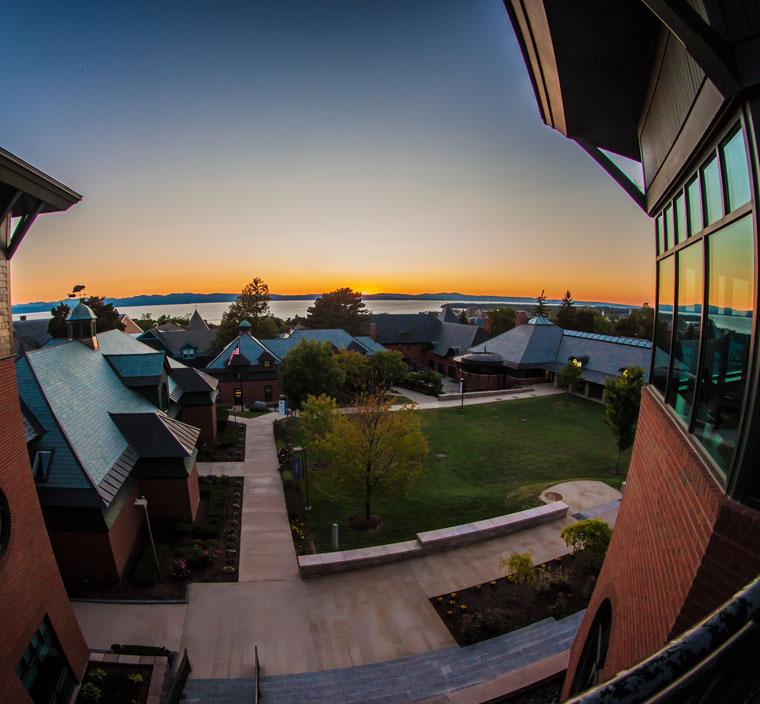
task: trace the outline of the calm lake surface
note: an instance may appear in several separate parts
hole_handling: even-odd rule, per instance
[[[119,307],[120,312],[128,314],[131,318],[138,319],[148,312],[154,319],[163,314],[172,315],[180,315],[191,314],[196,308],[206,321],[218,323],[230,302],[204,303],[172,304],[145,306],[127,306]],[[410,313],[434,311],[439,312],[444,303],[466,304],[461,301],[401,299],[403,300],[371,300],[365,301],[366,308],[373,313]],[[305,316],[308,308],[313,304],[313,299],[272,301],[270,307],[272,314],[283,319],[298,315]],[[493,301],[494,303],[511,304],[524,307],[530,311],[534,306],[523,301]],[[28,320],[49,317],[49,312],[25,313]],[[21,314],[14,314],[13,319],[18,320]],[[489,301],[479,301],[472,304],[489,303]]]

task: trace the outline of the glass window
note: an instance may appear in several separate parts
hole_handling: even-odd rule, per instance
[[[17,673],[29,695],[31,702],[49,704],[66,704],[70,699],[75,683],[73,675],[62,652],[51,624],[47,616],[38,628],[17,667]]]
[[[654,340],[654,356],[652,382],[661,393],[665,393],[669,365],[673,316],[674,289],[675,279],[674,263],[675,259],[671,256],[658,262],[658,298]]]
[[[710,161],[702,170],[702,179],[704,194],[706,225],[708,226],[720,219],[723,215],[719,162],[716,155]]]
[[[702,204],[699,179],[695,177],[687,186],[686,190],[688,203],[689,233],[692,235],[703,229]]]
[[[722,148],[723,160],[727,191],[728,213],[750,201],[750,191],[749,172],[747,162],[743,132],[740,128]]]
[[[725,470],[729,468],[735,451],[750,354],[754,288],[754,246],[752,220],[749,215],[708,237],[708,315],[705,333],[706,340],[700,377],[700,387],[694,432],[715,461]]]
[[[687,237],[687,230],[686,219],[687,215],[686,210],[686,202],[684,193],[681,193],[675,200],[674,204],[675,216],[675,244],[685,241]]]
[[[671,378],[668,388],[668,402],[672,405],[679,416],[688,424],[694,404],[701,322],[703,292],[703,269],[702,242],[698,241],[677,254],[678,270],[677,302],[675,324],[675,333],[673,341]]]
[[[674,209],[672,204],[665,209],[666,235],[666,248],[670,248],[676,244],[675,231]]]
[[[656,227],[657,249],[657,253],[660,254],[664,252],[666,248],[664,242],[664,230],[663,215],[661,214],[656,217]]]

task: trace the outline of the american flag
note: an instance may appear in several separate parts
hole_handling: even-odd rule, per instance
[[[227,366],[231,365],[234,361],[236,357],[240,355],[240,352],[239,345],[237,345],[232,352],[230,356],[227,361]]]

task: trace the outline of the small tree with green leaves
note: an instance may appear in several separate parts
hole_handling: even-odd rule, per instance
[[[491,322],[490,333],[494,336],[515,328],[516,312],[513,308],[503,307],[500,307],[490,310],[487,315]]]
[[[391,386],[397,384],[401,384],[406,378],[410,371],[400,352],[393,350],[388,350],[375,353],[369,360],[372,381],[375,391],[386,390]]]
[[[582,367],[581,363],[574,359],[570,359],[568,363],[557,372],[557,383],[560,388],[569,392],[573,390],[574,387],[581,378],[582,371]]]
[[[366,394],[371,384],[371,379],[372,373],[370,364],[370,360],[367,356],[352,350],[345,349],[338,352],[335,356],[336,361],[345,374],[345,378],[342,393],[343,399],[350,403],[358,396]]]
[[[635,366],[624,370],[620,376],[613,378],[608,378],[606,384],[604,420],[615,437],[618,452],[615,470],[616,475],[620,475],[620,460],[622,452],[631,447],[634,441],[640,407],[641,389],[643,382],[643,370],[639,367]]]
[[[278,374],[283,392],[288,397],[291,408],[299,408],[310,394],[316,396],[324,394],[334,398],[339,394],[345,380],[345,373],[338,364],[330,344],[309,340],[302,340],[288,353],[279,367]]]
[[[588,561],[589,567],[599,568],[603,562],[611,538],[612,532],[608,524],[604,520],[594,518],[582,520],[572,524],[563,529],[561,536],[572,553]]]
[[[390,403],[381,393],[360,400],[351,414],[334,414],[332,428],[327,434],[322,444],[333,481],[338,485],[362,496],[365,522],[370,525],[372,500],[379,494],[393,495],[401,493],[422,473],[429,448],[418,415],[414,410],[408,409],[390,412]]]
[[[304,443],[309,453],[316,461],[320,461],[322,457],[322,443],[324,439],[332,429],[336,406],[335,399],[323,394],[316,397],[310,394],[302,406],[299,418],[299,425]]]

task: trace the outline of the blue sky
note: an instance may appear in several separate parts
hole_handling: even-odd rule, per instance
[[[81,280],[92,293],[118,296],[146,292],[238,290],[253,275],[262,275],[278,293],[315,292],[346,284],[368,292],[441,290],[526,295],[545,287],[552,296],[571,288],[578,297],[639,303],[652,298],[652,237],[650,223],[621,190],[576,146],[542,124],[508,17],[500,0],[292,2],[235,3],[110,2],[14,3],[3,26],[6,74],[14,77],[11,98],[0,115],[0,144],[84,194],[84,201],[69,212],[41,219],[14,259],[13,300],[56,299]]]

